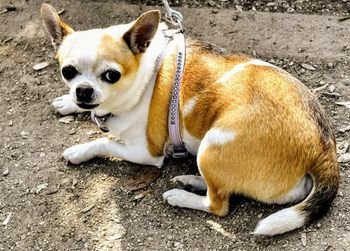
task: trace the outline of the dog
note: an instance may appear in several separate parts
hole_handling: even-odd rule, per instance
[[[329,121],[317,100],[301,82],[283,70],[271,64],[243,55],[222,55],[208,50],[197,41],[186,39],[186,60],[179,93],[179,121],[181,138],[189,153],[196,156],[200,176],[188,175],[177,176],[171,180],[206,192],[205,197],[180,189],[173,189],[164,193],[163,198],[169,205],[204,211],[219,216],[227,216],[229,209],[229,199],[232,194],[240,194],[268,204],[296,204],[269,216],[258,223],[253,233],[257,235],[278,235],[301,227],[325,214],[336,196],[339,184],[339,166],[337,161],[335,137]],[[104,124],[111,134],[122,141],[100,138],[88,143],[76,145],[65,150],[62,155],[69,163],[78,164],[98,156],[113,156],[135,163],[161,167],[165,157],[164,150],[169,143],[168,120],[169,107],[176,67],[177,39],[170,40],[164,35],[167,30],[166,24],[160,22],[160,14],[158,10],[146,12],[132,23],[113,26],[105,29],[93,29],[85,31],[76,31],[63,21],[52,6],[44,3],[40,9],[44,26],[57,52],[57,58],[64,83],[70,88],[69,94],[60,97],[53,101],[54,108],[62,114],[90,111],[99,116],[111,114]],[[164,54],[158,71],[156,61]]]

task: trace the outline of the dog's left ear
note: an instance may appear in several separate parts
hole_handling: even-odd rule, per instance
[[[160,11],[154,10],[145,13],[138,18],[134,24],[123,36],[123,38],[132,52],[135,54],[139,54],[140,53],[145,52],[150,43],[157,31],[160,20]]]
[[[46,30],[50,36],[53,46],[57,49],[57,48],[61,43],[64,37],[74,32],[74,30],[67,24],[62,20],[60,18],[54,7],[48,4],[44,3],[43,3],[41,7],[41,15],[44,26]]]

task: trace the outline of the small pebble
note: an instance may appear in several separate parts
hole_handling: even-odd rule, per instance
[[[72,182],[71,188],[72,190],[75,189],[76,185],[77,185],[78,181],[75,177],[74,179],[73,177]]]
[[[306,233],[301,233],[301,241],[303,246],[306,247],[307,244],[306,239],[307,241]]]
[[[75,134],[77,132],[75,131],[77,130],[73,129],[69,131],[68,134],[71,135]]]
[[[2,223],[3,225],[7,225],[9,222],[12,216],[12,213],[9,213],[5,219]]]
[[[59,122],[67,124],[72,123],[70,122],[74,121],[74,117],[72,116],[66,116],[61,118],[60,117]]]
[[[3,172],[3,176],[7,176],[9,173],[9,169],[7,169]]]
[[[124,234],[122,233],[117,233],[112,235],[111,235],[106,238],[106,240],[111,241],[116,240],[122,238]]]
[[[338,159],[338,162],[343,163],[350,162],[350,153],[346,153],[342,154]]]
[[[50,64],[47,62],[42,62],[44,63],[40,63],[33,66],[33,68],[36,72],[37,71],[41,70],[45,68]]]
[[[139,200],[150,194],[152,192],[149,190],[142,192],[138,194],[135,196],[134,197],[131,201],[134,201]]]
[[[208,3],[211,7],[214,7],[216,4],[216,2],[212,0],[209,0]]]
[[[237,21],[239,18],[238,14],[234,14],[232,18],[233,21]]]
[[[92,136],[98,133],[97,131],[91,130],[86,133],[88,136]]]
[[[291,7],[290,6],[287,10],[288,13],[293,13],[295,10]]]
[[[41,191],[47,188],[48,187],[48,183],[43,183],[36,186],[36,192],[37,194]]]
[[[330,85],[328,88],[330,92],[334,92],[336,88],[334,85]]]
[[[301,66],[302,67],[305,69],[312,71],[315,71],[317,69],[311,65],[306,63],[302,63]]]

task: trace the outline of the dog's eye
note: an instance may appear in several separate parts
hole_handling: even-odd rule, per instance
[[[73,66],[69,65],[62,68],[62,74],[65,79],[70,80],[74,78],[75,78],[75,77],[78,73],[77,69]]]
[[[115,70],[108,70],[101,75],[103,81],[107,82],[111,84],[115,83],[116,82],[120,79],[121,75],[120,72],[119,72]]]

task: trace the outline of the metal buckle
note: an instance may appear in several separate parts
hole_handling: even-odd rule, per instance
[[[109,132],[109,129],[104,125],[106,121],[107,121],[110,116],[111,118],[111,113],[109,113],[103,116],[97,116],[95,112],[91,112],[91,118],[97,125],[102,132]]]
[[[188,154],[188,152],[186,151],[184,152],[175,152],[171,155],[173,159],[174,158],[185,158]]]
[[[165,149],[166,156],[169,156],[173,158],[183,158],[187,156],[188,154],[188,152],[186,148],[184,149],[175,149],[177,148],[173,146],[175,145],[169,144],[168,144]]]

